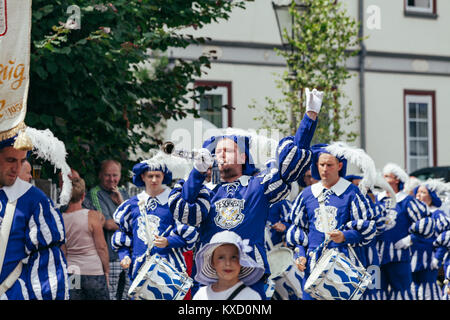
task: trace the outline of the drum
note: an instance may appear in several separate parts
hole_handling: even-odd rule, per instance
[[[302,291],[301,286],[303,275],[294,264],[293,257],[293,252],[289,248],[283,247],[278,247],[268,252],[267,257],[271,272],[271,275],[269,279],[273,281],[275,286],[274,298],[282,300],[297,300],[302,298]]]
[[[304,290],[310,294],[314,298],[320,300],[359,300],[369,285],[372,281],[371,276],[362,265],[356,266],[342,253],[334,249],[326,249],[315,265],[305,284]],[[354,252],[350,246],[349,252]]]
[[[189,290],[193,283],[193,281],[186,272],[180,272],[174,267],[168,261],[157,254],[155,254],[150,257],[149,256],[139,270],[136,277],[130,286],[128,293],[129,297],[135,300],[182,300]]]

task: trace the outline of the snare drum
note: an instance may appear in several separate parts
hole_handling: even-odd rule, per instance
[[[302,291],[301,286],[303,275],[294,264],[293,257],[293,252],[289,248],[283,247],[278,247],[268,252],[267,257],[271,272],[270,279],[275,283],[275,290],[274,297],[278,299],[287,300],[297,300],[302,298]]]
[[[304,290],[310,294],[314,298],[320,300],[359,300],[369,285],[372,281],[371,275],[367,272],[363,266],[356,266],[342,253],[334,249],[326,249],[315,265],[305,284]]]
[[[130,298],[137,300],[182,300],[189,290],[193,283],[193,281],[186,272],[180,272],[174,267],[168,261],[157,254],[154,254],[144,262],[144,263],[140,268],[136,277],[129,288],[128,294]]]

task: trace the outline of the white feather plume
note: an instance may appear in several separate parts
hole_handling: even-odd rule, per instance
[[[439,194],[443,193],[450,192],[450,183],[445,181],[443,178],[438,178],[434,179],[430,178],[420,184],[426,187],[430,190]]]
[[[391,207],[395,207],[397,202],[396,201],[395,192],[389,183],[386,181],[381,173],[382,172],[377,172],[376,180],[375,182],[375,186],[377,186],[384,190],[385,191],[390,194],[391,202]]]
[[[409,178],[408,174],[404,171],[401,167],[394,163],[389,163],[385,165],[383,169],[383,174],[389,174],[391,173],[395,175],[401,182],[406,183],[408,182]]]
[[[405,183],[404,190],[407,193],[409,193],[413,191],[416,187],[420,185],[422,181],[419,179],[415,177],[409,177],[408,181]]]
[[[72,190],[72,183],[68,175],[71,174],[71,170],[66,161],[67,152],[64,143],[55,137],[49,129],[43,130],[38,130],[34,128],[28,127],[25,130],[26,135],[29,137],[33,145],[33,152],[36,156],[52,163],[56,168],[61,170],[62,178],[63,183],[61,193],[59,197],[59,205],[65,205],[70,201]]]
[[[264,164],[270,159],[275,157],[276,153],[276,149],[280,140],[273,139],[266,136],[253,130],[246,130],[238,128],[233,128],[229,127],[221,130],[221,134],[226,135],[245,136],[250,138],[250,154],[253,160],[255,166],[264,167]]]
[[[355,165],[361,169],[363,177],[359,184],[359,187],[362,193],[366,195],[367,190],[373,188],[376,180],[377,174],[376,168],[375,164],[373,160],[363,149],[354,147],[347,144],[343,142],[335,142],[324,148],[333,155],[337,157],[344,157],[349,162]]]
[[[172,172],[173,179],[182,178],[186,179],[193,166],[193,162],[183,158],[169,155],[159,150],[152,150],[150,152],[155,154],[149,159],[141,161],[143,163],[147,163],[151,169],[153,166],[156,168],[163,164]]]

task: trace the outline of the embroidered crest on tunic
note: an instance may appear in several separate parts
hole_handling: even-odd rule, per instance
[[[326,233],[336,229],[337,225],[337,218],[336,220],[337,212],[338,208],[331,206],[322,206],[318,208],[317,207],[314,211],[315,215],[315,227],[318,231]]]
[[[398,213],[396,210],[391,209],[390,211],[389,209],[386,215],[386,219],[385,222],[386,226],[385,231],[389,230],[395,227]]]
[[[149,239],[152,243],[154,239],[153,235],[158,234],[159,234],[160,219],[158,216],[152,215],[147,215],[147,220],[149,224],[149,228],[148,229],[151,236],[152,234],[152,239]],[[146,223],[145,219],[141,214],[137,219],[138,227],[137,234],[138,238],[142,240],[145,244],[149,244],[147,237],[146,227]]]
[[[243,199],[225,198],[215,202],[216,214],[214,220],[216,225],[224,229],[231,229],[239,225],[244,220],[244,215],[242,211],[244,207],[245,200]]]

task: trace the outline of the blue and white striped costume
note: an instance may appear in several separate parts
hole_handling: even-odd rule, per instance
[[[388,211],[386,215],[386,226],[385,231],[377,236],[377,248],[380,255],[382,298],[392,300],[411,299],[411,284],[412,280],[410,248],[402,249],[395,249],[395,243],[414,232],[418,232],[427,237],[431,236],[432,230],[430,227],[424,228],[423,223],[419,229],[414,228],[410,228],[412,224],[417,222],[422,219],[427,217],[429,213],[425,204],[402,191],[396,193],[396,207]],[[385,191],[377,195],[377,200],[381,201],[387,196]]]
[[[417,229],[416,233],[411,235],[412,246],[411,247],[411,266],[413,274],[412,293],[415,300],[441,300],[441,294],[440,289],[436,283],[438,274],[438,270],[432,270],[431,265],[433,254],[433,243],[436,239],[438,235],[450,228],[450,224],[444,212],[435,207],[430,207],[431,216],[421,220],[417,223],[413,224],[412,229]],[[433,228],[432,236],[426,238],[421,235],[420,224],[423,224],[422,228]]]
[[[375,237],[375,221],[371,220],[374,214],[371,204],[368,200],[360,191],[358,187],[341,177],[336,184],[329,189],[325,188],[321,181],[304,189],[294,201],[289,221],[291,225],[287,233],[287,243],[297,251],[295,258],[302,256],[308,258],[310,253],[324,242],[326,232],[341,228],[345,238],[345,242],[339,244],[332,241],[328,244],[328,248],[336,248],[348,257],[348,244],[355,246],[355,251],[362,263],[365,264],[365,257],[360,246],[368,244]],[[305,282],[311,272],[309,259],[305,273]],[[324,211],[319,210],[319,197],[324,200]],[[305,291],[302,299],[312,299]],[[322,252],[318,252],[318,258]]]
[[[285,240],[286,231],[289,227],[291,225],[287,222],[292,206],[289,200],[285,199],[283,200],[271,205],[269,211],[268,221],[268,225],[271,243],[274,246],[282,244]],[[286,226],[286,230],[284,232],[280,232],[270,227],[279,222],[280,222]],[[268,244],[266,238],[266,248],[269,249],[270,244]]]
[[[371,273],[373,278],[372,287],[368,288],[365,292],[362,298],[364,300],[381,300],[381,294],[379,280],[379,274],[380,258],[379,253],[377,249],[377,242],[376,237],[382,233],[385,229],[385,217],[389,203],[384,201],[380,202],[376,201],[374,204],[372,200],[367,194],[368,200],[372,203],[374,214],[373,219],[371,220],[375,221],[376,229],[375,237],[370,243],[363,247],[364,254],[366,258],[366,265],[367,271]]]
[[[131,258],[131,265],[129,269],[129,275],[131,282],[136,277],[140,267],[145,261],[145,255],[150,244],[146,232],[146,222],[140,211],[138,204],[141,200],[145,201],[147,219],[151,233],[166,237],[169,243],[168,247],[164,248],[153,247],[150,254],[157,253],[168,260],[171,264],[181,271],[185,270],[186,266],[182,252],[192,250],[198,238],[198,233],[195,227],[188,226],[180,223],[174,220],[168,206],[168,197],[170,193],[170,188],[166,188],[161,194],[154,198],[151,197],[144,191],[124,202],[118,207],[113,216],[115,221],[120,227],[114,234],[111,241],[113,249],[117,251],[120,261],[127,256]],[[176,255],[172,249],[175,249]]]
[[[448,293],[448,289],[450,286],[450,230],[448,230],[438,235],[436,239],[433,243],[434,249],[434,258],[438,260],[439,265],[443,263],[444,272],[445,278],[446,283],[443,288],[442,299],[445,300],[450,300],[450,296]]]
[[[17,199],[17,203],[11,228],[4,261],[0,277],[1,284],[21,260],[24,263],[20,277],[6,293],[1,296],[0,300],[65,300],[69,299],[67,268],[66,261],[60,246],[65,242],[65,231],[61,213],[55,208],[53,203],[42,191],[28,183],[18,178],[12,186],[0,188],[0,218],[4,217],[7,201],[11,202]]]
[[[283,138],[279,143],[276,154],[277,167],[263,172],[255,176],[244,175],[232,183],[223,183],[210,192],[203,184],[206,175],[199,172],[194,168],[186,181],[180,180],[171,193],[169,201],[170,208],[174,215],[175,219],[193,226],[199,226],[200,240],[200,246],[207,244],[213,235],[224,230],[234,231],[244,239],[250,239],[249,245],[254,249],[248,254],[259,263],[265,266],[266,274],[271,274],[267,260],[264,239],[264,230],[269,214],[270,205],[282,200],[290,193],[290,183],[299,179],[309,167],[311,158],[309,147],[317,122],[305,115],[295,136]],[[254,289],[261,293],[263,290],[256,289],[253,284]]]

